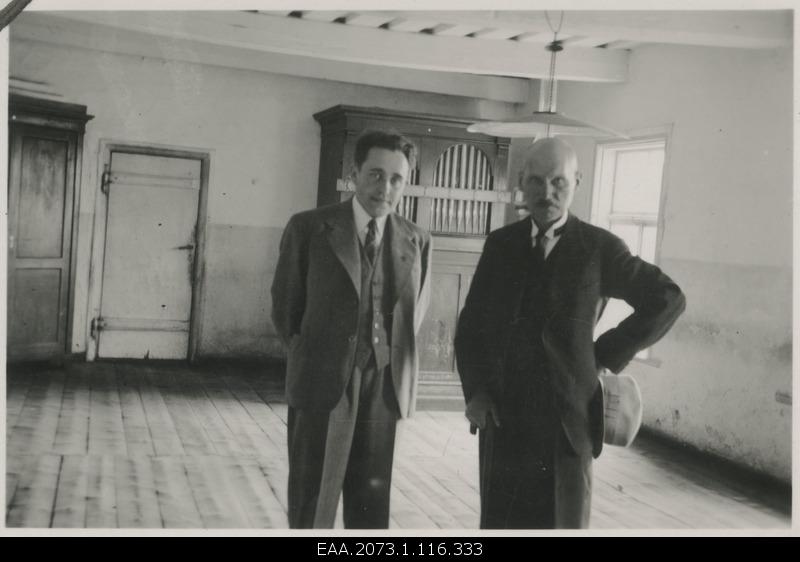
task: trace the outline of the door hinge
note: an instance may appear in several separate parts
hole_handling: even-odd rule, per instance
[[[92,339],[96,339],[98,334],[105,326],[105,320],[101,317],[96,317],[91,320],[90,327],[90,334]]]
[[[109,191],[109,187],[111,183],[111,174],[110,170],[106,169],[103,173],[101,179],[101,190],[104,194],[108,195]]]

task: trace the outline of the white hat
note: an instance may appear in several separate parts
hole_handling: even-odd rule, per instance
[[[641,425],[643,412],[641,392],[635,380],[630,375],[616,375],[603,372],[599,376],[603,392],[604,414],[604,442],[610,445],[627,447],[632,443]]]

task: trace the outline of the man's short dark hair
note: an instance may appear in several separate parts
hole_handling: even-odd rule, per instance
[[[392,151],[399,151],[404,154],[408,162],[410,171],[414,169],[416,164],[416,147],[411,141],[395,130],[367,130],[360,135],[356,142],[354,158],[356,167],[359,169],[366,160],[370,149],[375,148],[380,148]]]

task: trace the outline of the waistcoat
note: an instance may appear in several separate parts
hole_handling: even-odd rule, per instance
[[[360,246],[361,272],[361,296],[359,304],[358,333],[356,351],[356,365],[363,369],[368,363],[370,355],[374,353],[378,369],[382,369],[390,363],[391,312],[393,303],[389,302],[392,294],[391,287],[392,282],[390,252],[384,248],[385,234],[375,257],[375,263],[371,265],[364,249]]]

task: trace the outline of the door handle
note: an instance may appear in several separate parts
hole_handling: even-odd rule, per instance
[[[188,244],[181,246],[180,246],[173,249],[182,250],[190,250],[194,249],[195,246],[192,244]]]
[[[97,339],[99,332],[105,328],[105,320],[101,317],[92,318],[90,325],[90,335],[92,339]]]

